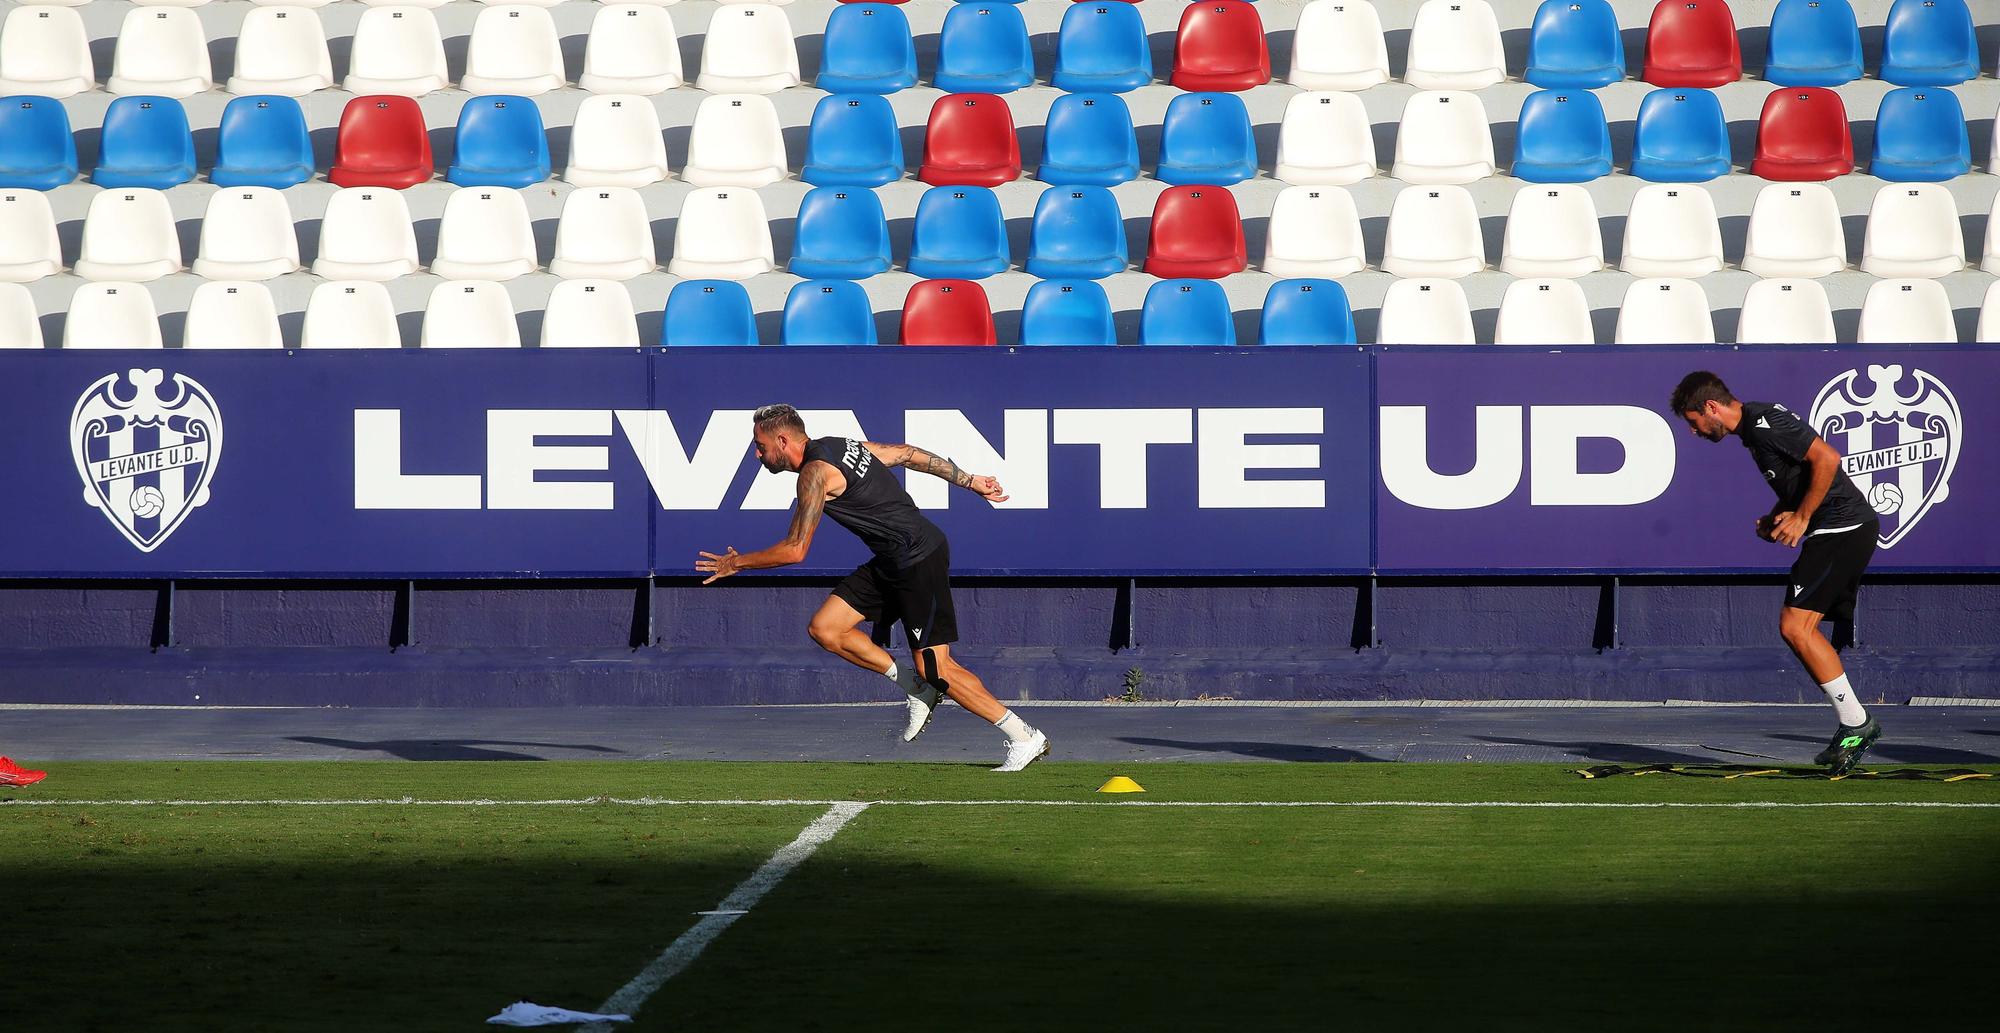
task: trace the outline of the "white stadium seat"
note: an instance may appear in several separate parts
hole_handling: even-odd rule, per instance
[[[73,269],[77,275],[89,280],[145,282],[183,270],[176,225],[166,196],[162,191],[140,188],[121,188],[99,192],[91,201],[84,223],[80,253]]]
[[[459,86],[469,93],[536,96],[562,87],[566,81],[559,37],[552,17],[545,8],[516,4],[484,7],[476,17],[468,48],[466,69]]]
[[[333,87],[334,81],[330,52],[321,19],[315,11],[305,7],[273,6],[254,8],[246,14],[236,43],[234,71],[227,84],[228,91],[241,95],[275,94],[296,97]]]
[[[35,0],[37,5],[42,5],[71,8],[86,6],[92,0]]]
[[[2000,343],[2000,280],[1988,287],[1982,303],[1974,339],[1978,343]]]
[[[1337,186],[1290,186],[1278,193],[1267,227],[1267,242],[1263,270],[1275,276],[1339,278],[1367,267],[1360,219],[1354,202],[1346,190]]]
[[[0,31],[0,95],[40,95],[60,99],[93,89],[94,69],[87,36],[80,15],[72,9],[48,6],[16,6],[8,13]]]
[[[1932,278],[1905,277],[1880,280],[1871,286],[1864,300],[1860,316],[1857,343],[1862,345],[1957,343],[1957,333],[1951,304],[1942,285]]]
[[[1828,298],[1823,287],[1816,280],[1804,278],[1769,278],[1751,284],[1741,307],[1735,341],[1740,344],[1836,344],[1837,340]]]
[[[1638,278],[1628,288],[1620,308],[1614,339],[1616,344],[1715,344],[1713,321],[1706,295],[1700,284],[1689,278]]]
[[[45,342],[33,298],[26,287],[13,283],[0,283],[0,349],[43,349]]]
[[[312,268],[313,274],[327,279],[388,281],[418,271],[419,265],[415,234],[407,204],[400,191],[378,187],[341,188],[330,197],[320,227],[318,254]]]
[[[136,6],[180,7],[189,8],[205,6],[211,0],[131,0]]]
[[[1938,183],[1892,183],[1879,189],[1869,211],[1860,269],[1879,277],[1939,277],[1963,269],[1967,264],[1956,204],[1949,189]]]
[[[564,174],[565,181],[580,186],[613,186],[640,187],[666,179],[670,172],[660,122],[651,101],[641,96],[602,94],[585,98],[579,105],[572,129],[569,161]]]
[[[1437,277],[1453,279],[1485,269],[1486,261],[1476,205],[1469,191],[1457,185],[1407,186],[1397,194],[1388,221],[1382,269],[1399,277]]]
[[[316,285],[308,301],[301,333],[301,348],[401,348],[402,344],[395,308],[385,286],[374,281],[330,280]]]
[[[685,197],[676,226],[673,254],[668,266],[669,273],[686,278],[745,279],[775,269],[774,251],[765,208],[756,190],[741,188],[696,188]]]
[[[1390,284],[1378,314],[1377,344],[1476,344],[1469,306],[1463,290],[1455,280],[1417,278],[1398,280]]]
[[[64,326],[63,349],[156,349],[164,347],[154,304],[147,288],[141,283],[113,281],[82,284],[72,295]]]
[[[405,5],[373,7],[362,13],[352,39],[348,74],[341,87],[351,93],[365,95],[398,95],[416,98],[447,87],[449,78],[442,38],[435,16],[427,8]]]
[[[1625,225],[1620,269],[1644,277],[1700,277],[1725,267],[1719,223],[1711,196],[1697,184],[1662,184],[1645,185],[1634,194]]]
[[[521,343],[512,302],[504,286],[492,281],[469,280],[440,282],[431,292],[425,309],[420,344],[421,348],[519,348]]]
[[[451,2],[451,0],[360,0],[365,5],[371,7],[396,6],[411,6],[429,9],[439,8]]]
[[[1352,94],[1325,91],[1297,94],[1288,102],[1279,131],[1274,177],[1285,182],[1304,185],[1348,185],[1373,177],[1378,173],[1371,123],[1360,98]]]
[[[191,269],[201,277],[223,280],[263,280],[300,270],[300,255],[290,210],[284,192],[266,186],[226,187],[211,195],[201,226],[200,251]]]
[[[598,187],[574,190],[566,197],[558,225],[550,272],[565,278],[627,280],[657,269],[655,242],[644,201],[635,189],[623,187]]]
[[[782,181],[787,175],[787,157],[782,125],[770,99],[756,94],[716,94],[703,99],[695,114],[689,138],[689,154],[681,176],[687,183],[698,186],[740,186],[756,188]]]
[[[1315,0],[1302,8],[1293,40],[1293,52],[1289,83],[1306,90],[1360,91],[1389,81],[1390,73],[1386,42],[1377,10],[1366,0]]]
[[[640,343],[633,304],[625,285],[614,280],[572,279],[558,284],[546,302],[540,348],[606,347],[617,348],[638,348]]]
[[[1982,260],[1979,268],[1984,272],[2000,274],[2000,218],[1989,212],[1986,224]],[[2000,212],[2000,197],[1995,197],[1994,209]]]
[[[521,192],[503,187],[462,187],[448,195],[439,225],[437,254],[430,268],[433,273],[446,279],[505,281],[533,272],[539,267],[530,217]]]
[[[47,195],[40,190],[0,189],[0,282],[25,283],[58,273],[62,268],[61,249],[56,222]]]
[[[1417,12],[1409,37],[1407,69],[1403,80],[1423,90],[1477,90],[1505,81],[1505,60],[1499,26],[1492,8],[1483,0],[1426,0]]]
[[[1494,344],[1499,345],[1537,345],[1562,346],[1595,344],[1595,338],[1590,309],[1582,289],[1573,278],[1531,278],[1517,280],[1509,285],[1503,297],[1497,317]]]
[[[336,1],[334,0],[249,0],[253,4],[259,6],[294,6],[315,9],[322,8]]]
[[[284,346],[275,304],[269,290],[264,284],[250,281],[212,280],[199,286],[191,299],[184,326],[183,347],[193,349],[278,349]]]
[[[1404,108],[1397,134],[1395,157],[1390,176],[1410,184],[1466,184],[1495,174],[1494,146],[1484,106],[1476,94],[1459,91],[1426,91],[1411,95]]]
[[[1771,183],[1762,188],[1754,202],[1748,225],[1742,268],[1763,277],[1820,277],[1846,268],[1846,246],[1838,205],[1832,190],[1822,183],[1810,182]]]
[[[769,94],[800,85],[799,61],[790,22],[781,8],[764,2],[719,7],[711,18],[702,48],[701,71],[696,82],[697,88],[712,93],[748,93]]]
[[[1601,234],[1594,200],[1586,187],[1575,184],[1531,184],[1518,189],[1508,214],[1502,250],[1501,270],[1518,277],[1574,278],[1598,271],[1605,267]]]
[[[594,17],[586,44],[583,68],[577,84],[588,92],[654,95],[684,85],[683,68],[674,25],[669,12],[660,6],[627,3],[601,7]]]
[[[125,16],[119,31],[111,74],[106,83],[107,91],[118,94],[158,95],[180,99],[215,88],[206,40],[198,14],[185,8],[135,8]]]

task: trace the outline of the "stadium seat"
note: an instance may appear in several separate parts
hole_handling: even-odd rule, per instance
[[[1510,174],[1517,178],[1536,183],[1582,183],[1612,174],[1611,140],[1603,108],[1594,94],[1582,89],[1540,90],[1525,98],[1518,120],[1516,149]]]
[[[501,94],[532,97],[564,87],[566,80],[558,34],[548,10],[523,4],[483,6],[474,22],[460,88],[473,94]]]
[[[449,78],[442,38],[436,18],[429,9],[409,6],[371,7],[362,13],[352,37],[348,76],[342,81],[342,89],[355,94],[376,94],[418,97],[448,87]]]
[[[1241,216],[1232,194],[1225,188],[1198,185],[1173,187],[1158,194],[1150,223],[1148,249],[1143,271],[1164,278],[1217,278],[1245,270],[1248,263]]]
[[[148,290],[142,283],[116,281],[81,284],[74,292],[67,311],[62,342],[63,349],[160,349],[163,343],[155,306]]]
[[[954,279],[929,279],[914,284],[906,296],[900,321],[899,342],[906,346],[952,345],[971,346],[996,344],[996,336],[990,308],[985,292],[977,282]]]
[[[753,94],[716,94],[703,99],[696,111],[691,128],[687,161],[681,176],[690,185],[762,187],[784,180],[789,173],[782,126],[775,108],[767,97]]]
[[[1282,279],[1272,285],[1265,297],[1260,320],[1260,343],[1266,346],[1313,345],[1353,345],[1358,340],[1348,297],[1343,287],[1333,280],[1317,278]]]
[[[280,349],[284,347],[276,306],[268,288],[263,283],[231,280],[211,280],[197,287],[189,303],[184,323],[182,347],[189,349]]]
[[[198,255],[191,269],[196,275],[213,280],[260,281],[301,270],[301,262],[291,211],[283,191],[258,185],[220,189],[211,194],[201,224]]]
[[[1742,268],[1761,277],[1820,277],[1847,268],[1846,245],[1838,204],[1831,189],[1819,183],[1779,183],[1763,186],[1755,200],[1748,223]]]
[[[1631,175],[1647,181],[1665,183],[1700,183],[1728,175],[1731,168],[1731,149],[1727,126],[1720,103],[1713,92],[1697,89],[1658,89],[1647,94],[1641,102],[1636,122]]]
[[[1648,28],[1642,79],[1658,87],[1714,88],[1741,79],[1742,65],[1736,27],[1726,0],[1662,0],[1654,9]]]
[[[690,278],[738,280],[775,270],[773,244],[764,203],[754,189],[736,187],[696,188],[686,195],[676,223],[673,253],[667,268],[673,275]]]
[[[1527,65],[1523,79],[1539,87],[1551,89],[1598,89],[1625,79],[1625,55],[1615,12],[1607,0],[1544,0],[1537,10],[1529,32]]]
[[[93,196],[84,223],[80,253],[73,272],[88,280],[146,282],[184,269],[175,222],[166,195],[159,190],[140,188],[105,190]]]
[[[44,349],[45,343],[34,299],[26,288],[18,284],[0,281],[0,350],[15,349]]]
[[[894,109],[884,97],[864,95],[835,95],[822,98],[815,106],[808,132],[806,156],[800,176],[805,182],[818,186],[879,187],[903,178],[904,155]]]
[[[0,189],[0,282],[26,283],[57,274],[63,269],[61,247],[53,211],[46,195],[35,189]]]
[[[1892,278],[1878,281],[1870,287],[1861,309],[1856,343],[1862,345],[1957,343],[1957,332],[1951,304],[1943,286],[1931,278]]]
[[[1040,195],[1034,212],[1026,271],[1038,278],[1098,279],[1125,271],[1129,261],[1123,222],[1117,200],[1106,187],[1079,186],[1047,189]]]
[[[0,26],[0,95],[26,94],[59,99],[94,89],[94,68],[88,38],[79,13],[67,8],[35,5],[13,7]]]
[[[0,188],[48,190],[74,181],[79,173],[78,159],[67,111],[60,102],[49,97],[16,96],[0,98]]]
[[[1590,192],[1584,187],[1568,184],[1524,186],[1517,191],[1508,212],[1500,269],[1513,276],[1528,278],[1574,278],[1602,270],[1605,263],[1596,205]]]
[[[639,187],[665,180],[670,173],[661,126],[653,103],[644,97],[601,93],[584,99],[578,108],[571,131],[569,160],[564,172],[565,182],[580,186],[610,186]]]
[[[1987,218],[1983,253],[1980,269],[1985,272],[2000,274],[2000,220],[1989,213]]]
[[[1110,94],[1061,94],[1051,104],[1044,129],[1043,151],[1036,175],[1042,181],[1056,185],[1086,185],[1111,186],[1138,178],[1139,160],[1136,134],[1128,107],[1120,97]]]
[[[234,70],[226,85],[229,92],[241,95],[279,95],[296,97],[331,88],[335,82],[329,48],[321,18],[313,9],[303,7],[254,7],[246,13],[236,40]]]
[[[1367,267],[1360,219],[1354,201],[1346,190],[1336,186],[1289,186],[1277,194],[1267,226],[1266,249],[1262,267],[1265,272],[1282,277],[1339,278]]]
[[[1938,184],[1918,183],[1885,185],[1876,194],[1869,211],[1860,269],[1877,277],[1942,277],[1966,267],[1966,257],[1955,200],[1949,189]]]
[[[1264,28],[1254,5],[1243,0],[1205,0],[1188,5],[1183,11],[1176,36],[1171,85],[1185,91],[1237,92],[1271,82],[1271,69]]]
[[[1374,176],[1377,171],[1371,124],[1361,100],[1352,94],[1337,92],[1298,93],[1288,101],[1278,135],[1274,175],[1278,180],[1299,185],[1350,185]]]
[[[1162,279],[1147,290],[1141,309],[1138,342],[1141,346],[1233,346],[1237,345],[1233,314],[1226,293],[1220,284],[1208,279]]]
[[[683,69],[675,27],[667,9],[647,2],[601,6],[594,16],[585,47],[583,68],[576,84],[590,93],[650,96],[684,86]]]
[[[1019,178],[1021,170],[1020,153],[1011,114],[1005,99],[986,94],[950,94],[939,98],[933,105],[926,128],[923,159],[918,178],[930,185],[993,186]]]
[[[1977,321],[1974,339],[1976,343],[2000,343],[2000,281],[1995,281],[1988,289],[1984,297]]]
[[[975,93],[1004,94],[1033,84],[1034,78],[1032,51],[1025,23],[1018,7],[1003,3],[959,3],[948,9],[939,39],[939,57],[933,85],[949,93]]]
[[[1056,89],[1070,93],[1125,93],[1152,82],[1153,68],[1144,21],[1134,4],[1106,0],[1102,2],[1072,3],[1065,11],[1058,34],[1056,61],[1051,81]]]
[[[1884,94],[1876,118],[1870,174],[1891,182],[1942,182],[1971,172],[1970,144],[1962,107],[1951,89],[1934,87],[1902,87]]]
[[[565,199],[558,224],[550,272],[562,278],[627,280],[657,269],[655,244],[646,207],[638,191],[623,187],[598,187],[574,190]]]
[[[214,89],[207,43],[198,14],[184,8],[135,8],[127,13],[120,27],[110,76],[106,81],[106,91],[117,94],[183,98]]]
[[[106,188],[135,187],[164,189],[191,181],[195,175],[195,152],[186,114],[179,101],[163,96],[130,96],[114,99],[104,113],[98,164],[91,181]]]
[[[1581,287],[1572,278],[1529,278],[1516,280],[1508,285],[1497,313],[1493,343],[1497,345],[1558,346],[1590,345],[1596,343],[1590,308]]]
[[[1486,111],[1476,94],[1457,91],[1413,93],[1407,101],[1397,133],[1394,163],[1390,175],[1409,184],[1464,184],[1492,176],[1495,172],[1494,148]]]
[[[385,287],[381,283],[370,281],[330,280],[316,285],[309,297],[302,326],[300,344],[303,349],[339,348],[401,348],[402,343],[396,310]]]
[[[400,190],[431,179],[433,168],[427,130],[418,104],[409,97],[387,95],[356,97],[348,102],[340,119],[333,163],[327,178],[338,186],[382,186]]]
[[[499,187],[464,187],[449,193],[439,224],[437,254],[430,267],[433,274],[452,280],[507,281],[538,270],[532,226],[524,198],[518,191]]]
[[[568,279],[556,285],[545,304],[539,348],[639,348],[641,344],[633,303],[624,284],[615,280],[589,279]]]
[[[1417,278],[1396,280],[1389,285],[1378,312],[1376,343],[1383,345],[1470,345],[1476,342],[1469,305],[1463,290],[1457,281],[1448,279]]]
[[[521,342],[512,302],[504,286],[496,282],[476,280],[448,280],[436,285],[430,293],[424,312],[419,347],[426,349],[493,348],[520,348]]]
[[[910,26],[901,9],[889,3],[856,3],[837,6],[828,17],[822,43],[822,63],[815,82],[816,88],[838,94],[887,94],[910,88],[917,84],[917,60]]]
[[[726,280],[688,280],[675,285],[669,295],[665,307],[661,344],[665,346],[755,346],[759,344],[756,321],[747,292],[741,284]]]
[[[858,188],[820,187],[810,190],[801,201],[797,217],[790,271],[802,277],[826,279],[863,279],[890,270],[892,261],[886,218],[878,196],[871,190]]]
[[[1614,338],[1616,344],[1714,344],[1716,339],[1706,293],[1695,280],[1680,278],[1640,278],[1629,285],[1620,308]]]
[[[969,187],[933,187],[923,192],[916,211],[913,242],[907,269],[916,276],[938,279],[980,279],[1007,270],[1009,263],[1008,239],[999,201],[991,188]]]
[[[328,279],[386,282],[416,272],[419,267],[416,240],[408,206],[401,194],[391,189],[361,187],[338,190],[330,197],[321,221],[317,255],[312,267],[313,274]]]
[[[787,295],[782,318],[782,344],[789,346],[873,346],[878,343],[873,310],[866,291],[861,285],[850,280],[807,280],[793,286]]]
[[[545,131],[537,104],[524,96],[492,95],[467,99],[457,122],[453,164],[448,168],[446,179],[460,186],[486,186],[519,189],[547,180],[551,173],[551,161]]]
[[[1381,269],[1399,277],[1457,278],[1487,268],[1476,202],[1466,188],[1448,185],[1405,187],[1397,194],[1389,216]]]
[[[1757,281],[1748,289],[1741,307],[1734,342],[1741,344],[1837,344],[1834,322],[1825,290],[1816,280],[1807,278],[1771,278]]]
[[[217,135],[217,159],[208,176],[211,183],[218,186],[261,186],[282,189],[310,180],[314,174],[314,157],[309,132],[300,104],[292,98],[278,95],[235,97],[223,110]]]
[[[1167,183],[1228,185],[1256,177],[1257,153],[1250,117],[1240,98],[1228,93],[1184,93],[1172,98],[1163,120],[1157,178]]]
[[[1694,278],[1718,271],[1725,266],[1719,223],[1712,198],[1701,186],[1654,184],[1642,187],[1633,197],[1625,223],[1620,270],[1640,276]]]
[[[1497,18],[1486,0],[1426,0],[1417,11],[1409,37],[1405,81],[1421,90],[1477,90],[1505,81],[1505,59]]]
[[[1386,43],[1378,12],[1368,0],[1313,0],[1301,10],[1293,39],[1293,51],[1288,82],[1302,89],[1320,91],[1360,91],[1389,81],[1390,73]]]
[[[767,3],[749,3],[719,7],[711,18],[702,48],[701,70],[695,84],[697,88],[712,93],[746,93],[769,94],[801,85],[798,57],[792,28],[783,8]]]
[[[1757,134],[1757,148],[1750,172],[1765,179],[1785,181],[1822,181],[1853,172],[1853,151],[1844,106],[1837,91],[1823,88],[1806,87],[1775,90],[1765,98]]]
[[[1024,346],[1110,346],[1118,344],[1111,306],[1102,286],[1093,280],[1050,279],[1037,281],[1030,287],[1021,312],[1019,343]]]
[[[1764,79],[1780,86],[1806,86],[1837,87],[1863,76],[1863,55],[1855,13],[1847,0],[1781,0],[1771,15]]]
[[[1888,13],[1883,32],[1883,55],[1879,78],[1900,86],[1951,87],[1979,76],[1979,55],[1973,18],[1965,0],[1896,0]]]

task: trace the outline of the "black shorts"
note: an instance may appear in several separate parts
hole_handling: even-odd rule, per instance
[[[875,625],[875,641],[887,646],[890,626],[901,620],[911,650],[956,642],[958,633],[949,577],[949,545],[941,545],[935,552],[903,569],[879,557],[857,568],[837,585],[832,594],[850,604]]]
[[[1809,536],[1801,545],[1799,556],[1791,570],[1785,597],[1785,607],[1820,613],[1833,620],[1852,620],[1861,578],[1877,547],[1879,523],[1872,521],[1849,531]]]

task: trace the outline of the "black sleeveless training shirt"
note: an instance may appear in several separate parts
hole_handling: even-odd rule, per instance
[[[826,437],[809,440],[804,453],[805,462],[824,461],[842,472],[848,485],[843,493],[825,503],[825,515],[857,535],[878,557],[904,569],[934,553],[945,540],[944,534],[919,511],[904,487],[860,440]]]

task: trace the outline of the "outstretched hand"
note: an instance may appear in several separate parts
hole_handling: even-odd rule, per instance
[[[694,570],[712,574],[701,583],[707,585],[738,572],[740,568],[737,563],[739,552],[731,545],[725,553],[720,555],[704,551],[697,553],[703,559],[697,559]]]
[[[1008,501],[1009,497],[1004,491],[997,479],[989,475],[980,475],[973,477],[967,486],[990,502],[999,503]]]

